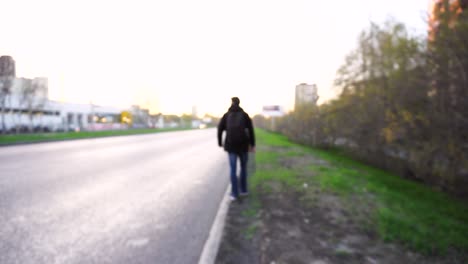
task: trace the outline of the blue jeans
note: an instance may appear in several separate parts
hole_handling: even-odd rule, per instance
[[[232,185],[231,194],[232,196],[237,198],[239,195],[238,186],[237,173],[237,158],[239,157],[241,167],[240,176],[240,187],[241,193],[247,193],[247,170],[248,152],[238,153],[229,152],[228,155],[229,155],[230,171],[231,187]]]

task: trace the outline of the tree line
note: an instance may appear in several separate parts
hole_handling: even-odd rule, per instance
[[[441,1],[434,9],[428,36],[420,37],[410,35],[404,24],[390,20],[381,25],[373,23],[359,35],[357,47],[346,57],[344,64],[337,71],[335,85],[341,89],[340,97],[319,106],[303,106],[275,121],[274,129],[301,143],[322,147],[343,149],[357,157],[378,166],[392,170],[405,177],[424,182],[438,188],[468,198],[468,14],[465,1],[461,1],[455,7],[447,1]],[[268,120],[256,115],[254,120],[257,126],[268,127]]]

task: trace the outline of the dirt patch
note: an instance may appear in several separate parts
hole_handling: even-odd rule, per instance
[[[357,197],[348,197],[348,202],[344,202],[342,197],[316,189],[312,192],[305,192],[285,186],[263,188],[259,186],[254,192],[256,197],[249,197],[240,202],[234,202],[230,204],[223,237],[217,258],[215,263],[226,264],[230,263],[234,264],[248,263],[275,264],[286,263],[291,264],[312,263],[316,264],[349,263],[389,264],[394,263],[465,263],[466,259],[452,256],[440,257],[428,257],[412,251],[399,244],[386,243],[379,238],[375,230],[366,226],[364,219],[368,219],[368,215],[372,209],[372,203],[360,203]],[[307,162],[305,157],[288,157],[280,161],[298,166],[310,163],[310,158]],[[359,205],[349,206],[350,201]]]
[[[348,214],[339,204],[340,199],[331,195],[324,195],[314,208],[306,208],[301,205],[301,194],[292,192],[286,193],[269,193],[260,196],[262,208],[254,217],[246,214],[252,205],[250,200],[246,199],[241,203],[232,203],[229,210],[225,230],[216,263],[251,263],[272,264],[289,263],[294,264],[325,263],[384,263],[464,263],[455,259],[430,258],[411,251],[399,245],[385,243],[379,239],[375,233],[367,231]]]

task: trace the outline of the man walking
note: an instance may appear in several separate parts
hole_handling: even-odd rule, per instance
[[[236,200],[240,195],[244,196],[248,194],[247,177],[247,171],[248,151],[255,151],[255,139],[252,121],[248,114],[247,115],[239,105],[240,101],[238,97],[231,98],[232,103],[227,113],[224,114],[218,126],[218,144],[221,148],[224,145],[224,149],[228,152],[230,168],[230,174],[232,190],[231,191],[231,200]],[[237,168],[237,158],[239,158],[241,167],[240,176],[240,194],[239,192],[236,172]],[[226,131],[226,135],[224,144],[222,142],[222,137],[223,131]]]

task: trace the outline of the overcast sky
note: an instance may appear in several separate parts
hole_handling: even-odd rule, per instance
[[[40,76],[49,77],[49,94],[52,99],[74,102],[103,104],[125,107],[135,103],[150,108],[152,112],[175,113],[191,113],[194,104],[200,113],[222,114],[228,108],[231,96],[239,96],[244,109],[252,115],[261,111],[262,105],[283,105],[287,110],[293,107],[295,85],[305,82],[318,84],[321,101],[332,98],[336,93],[332,86],[336,71],[343,62],[345,55],[355,48],[358,34],[372,22],[382,23],[389,15],[404,23],[415,34],[424,35],[427,27],[425,20],[429,4],[428,0],[356,0],[352,1],[278,0],[181,0],[151,1],[85,0],[75,1],[57,0],[33,1],[17,0],[0,0],[0,29],[0,55],[14,56],[18,76],[30,78]]]

